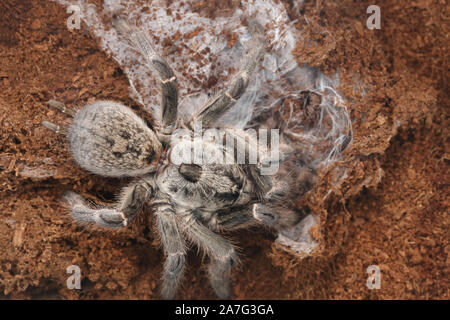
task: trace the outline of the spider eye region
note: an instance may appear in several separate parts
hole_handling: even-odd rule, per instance
[[[187,180],[193,183],[197,182],[200,178],[202,173],[202,167],[198,165],[194,164],[181,164],[178,170],[181,175]]]

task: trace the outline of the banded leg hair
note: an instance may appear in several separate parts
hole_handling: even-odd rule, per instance
[[[247,88],[250,81],[250,77],[259,62],[259,60],[263,53],[265,48],[265,39],[264,28],[255,20],[250,22],[248,29],[252,35],[252,39],[250,45],[250,51],[245,58],[240,70],[232,79],[225,89],[224,89],[216,96],[209,100],[203,108],[195,115],[193,117],[189,126],[193,128],[193,121],[200,121],[203,127],[210,127],[224,114],[229,110],[244,93]]]
[[[271,178],[270,183],[272,187],[264,196],[262,203],[253,204],[252,209],[252,217],[265,225],[274,228],[278,230],[294,226],[296,224],[301,220],[301,216],[297,211],[290,209],[294,206],[289,198],[289,184],[284,181],[279,181],[275,178]]]
[[[300,214],[289,208],[288,199],[287,201],[289,186],[287,183],[278,181],[271,178],[268,182],[268,187],[271,186],[271,189],[261,198],[262,202],[256,203],[247,207],[219,214],[211,226],[213,229],[222,230],[220,229],[234,230],[248,227],[258,222],[270,227],[277,229],[281,229],[293,226],[299,222],[301,218]]]
[[[200,248],[204,249],[212,261],[208,267],[208,272],[211,285],[217,296],[223,299],[231,297],[230,280],[231,268],[237,264],[237,255],[233,246],[226,240],[213,232],[208,228],[198,221],[191,215],[182,224],[182,230],[184,234]]]
[[[157,221],[157,226],[162,242],[166,257],[164,265],[164,271],[162,288],[161,293],[163,299],[172,299],[177,291],[184,270],[185,258],[185,247],[183,239],[180,234],[177,223],[174,211],[169,199],[161,194],[158,193],[153,202],[153,204],[156,208],[155,212]]]
[[[230,230],[235,230],[239,229],[246,228],[256,223],[252,214],[252,207],[247,207],[239,210],[233,210],[224,214],[220,214],[211,226],[214,229],[219,230],[223,229]]]
[[[166,132],[162,133],[170,134],[175,125],[177,118],[178,97],[177,84],[177,79],[174,72],[165,60],[159,55],[155,51],[147,35],[136,28],[131,26],[123,19],[119,18],[115,18],[113,22],[115,27],[133,46],[136,50],[146,58],[151,69],[157,73],[161,80],[162,96],[161,104],[162,114],[162,124]]]
[[[126,226],[132,221],[141,210],[144,204],[153,194],[153,188],[144,180],[140,180],[139,182],[124,188],[119,201],[115,207],[100,207],[94,208],[88,205],[84,198],[76,193],[69,191],[64,194],[64,198],[71,207],[73,219],[79,222],[94,223],[98,226],[110,228],[118,228]]]

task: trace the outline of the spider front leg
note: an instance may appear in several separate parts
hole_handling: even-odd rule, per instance
[[[211,259],[211,262],[208,268],[208,271],[211,285],[217,296],[223,299],[229,298],[231,294],[230,282],[229,278],[232,267],[237,264],[237,255],[233,246],[226,240],[213,232],[198,221],[191,215],[188,215],[186,221],[183,225],[183,232],[195,243],[201,248],[205,250]]]
[[[126,226],[130,223],[141,210],[143,205],[153,193],[153,188],[146,182],[141,182],[124,188],[121,199],[115,208],[111,208],[105,207],[97,209],[90,207],[86,202],[83,197],[73,192],[66,192],[64,195],[64,199],[68,202],[72,209],[72,215],[75,220],[81,222],[94,223],[99,226],[110,228],[118,228]]]
[[[194,116],[190,124],[193,129],[194,125],[191,123],[194,121],[200,121],[203,127],[211,127],[214,123],[216,121],[229,110],[244,93],[247,88],[250,81],[250,77],[253,71],[256,67],[265,48],[265,38],[264,29],[257,21],[252,21],[249,25],[249,30],[252,35],[252,38],[250,46],[250,51],[245,58],[244,62],[241,66],[240,70],[232,79],[226,88],[223,90],[216,96],[207,102],[205,106]]]
[[[231,210],[224,214],[219,215],[214,222],[213,227],[218,229],[235,230],[239,229],[246,228],[252,225],[255,221],[252,215],[251,207],[247,207],[243,209]]]
[[[126,37],[129,42],[145,57],[149,65],[160,77],[162,92],[162,99],[161,103],[162,113],[162,124],[165,130],[163,130],[165,134],[170,134],[174,127],[177,117],[178,98],[177,83],[177,79],[173,71],[166,61],[159,55],[155,51],[147,35],[136,28],[129,25],[124,19],[116,18],[113,22],[117,30]]]
[[[259,221],[265,225],[278,230],[282,230],[293,226],[300,222],[302,215],[294,210],[283,206],[279,204],[266,204],[258,203],[253,205],[252,210],[254,218]]]

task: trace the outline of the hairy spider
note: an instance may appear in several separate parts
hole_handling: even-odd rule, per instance
[[[147,61],[149,65],[159,75],[162,90],[161,121],[155,125],[155,132],[129,108],[116,102],[100,101],[90,104],[78,111],[68,108],[61,102],[49,101],[49,105],[73,117],[72,125],[66,130],[48,121],[42,122],[45,127],[55,132],[67,135],[73,157],[82,168],[99,175],[110,177],[136,177],[135,181],[123,189],[120,200],[114,207],[92,207],[79,195],[73,192],[66,192],[64,197],[71,207],[73,218],[77,221],[90,223],[109,228],[117,228],[127,226],[141,210],[144,203],[150,202],[156,216],[156,224],[166,256],[162,289],[163,298],[169,299],[175,296],[184,268],[187,241],[195,244],[206,252],[210,259],[208,271],[211,284],[217,296],[228,299],[231,293],[229,281],[231,268],[238,262],[237,254],[232,244],[214,231],[231,230],[248,227],[254,223],[262,223],[275,228],[293,225],[299,221],[299,214],[280,205],[289,195],[288,183],[282,183],[274,176],[260,174],[266,156],[260,154],[256,164],[229,164],[217,163],[199,164],[185,163],[177,164],[170,160],[171,151],[185,139],[174,139],[177,129],[184,128],[193,137],[195,123],[200,123],[203,128],[214,128],[215,121],[231,108],[246,90],[251,76],[266,48],[264,28],[256,21],[249,23],[249,31],[252,36],[250,47],[238,73],[232,78],[227,87],[210,100],[186,123],[177,117],[178,97],[176,76],[164,59],[156,53],[146,35],[120,18],[113,18],[114,26]],[[218,128],[219,140],[230,134],[237,146],[245,144],[246,157],[256,145],[248,135],[235,133],[225,128]],[[224,153],[229,151],[216,141],[196,141],[204,148]]]

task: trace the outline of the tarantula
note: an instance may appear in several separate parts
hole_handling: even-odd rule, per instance
[[[246,90],[252,74],[266,48],[264,28],[256,21],[249,23],[249,31],[252,36],[251,45],[239,71],[231,80],[227,86],[193,115],[190,121],[183,121],[177,115],[178,100],[176,75],[164,59],[155,52],[147,36],[121,18],[113,18],[113,25],[146,60],[159,77],[162,91],[161,122],[155,124],[154,131],[128,107],[112,101],[100,101],[92,103],[77,111],[67,107],[61,102],[50,100],[49,105],[73,117],[72,125],[67,130],[45,120],[42,125],[55,132],[67,135],[73,157],[80,166],[93,173],[108,177],[136,177],[135,181],[123,189],[118,203],[113,207],[89,206],[82,196],[70,191],[63,195],[71,208],[73,218],[77,221],[90,223],[109,228],[120,228],[128,225],[142,209],[144,203],[150,202],[156,217],[156,224],[165,253],[164,274],[161,293],[164,299],[174,298],[184,269],[186,250],[185,241],[190,241],[206,252],[210,259],[208,273],[212,287],[219,298],[229,298],[231,293],[229,281],[231,268],[237,264],[238,258],[232,243],[213,231],[232,230],[248,227],[254,223],[262,223],[275,228],[298,223],[299,217],[296,212],[286,210],[278,205],[288,197],[289,189],[286,183],[281,183],[273,176],[260,174],[265,160],[264,155],[259,157],[256,164],[226,164],[216,163],[200,164],[186,163],[176,164],[171,161],[171,153],[178,144],[185,143],[186,139],[175,139],[177,129],[184,128],[193,137],[195,123],[200,123],[203,128],[214,128],[215,121],[231,108]],[[235,145],[246,144],[246,154],[256,146],[252,139],[244,134],[234,134]],[[216,141],[202,141],[203,147],[224,153],[228,152]],[[229,129],[222,128],[218,130],[219,140],[232,133]]]

